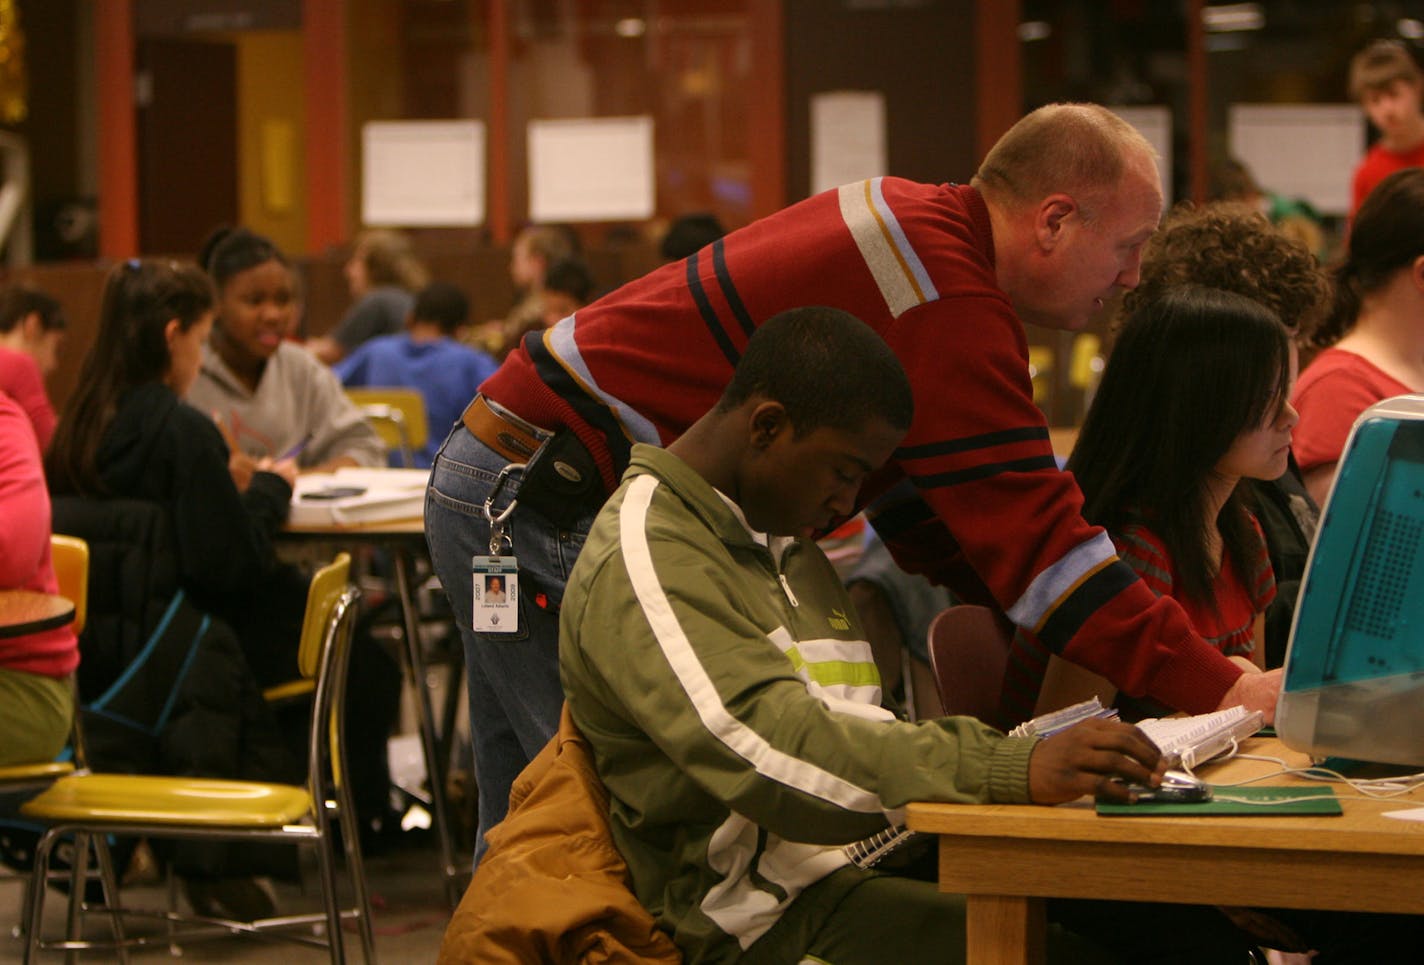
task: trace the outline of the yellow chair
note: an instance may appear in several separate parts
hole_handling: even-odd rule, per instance
[[[403,387],[350,387],[345,392],[363,411],[389,450],[401,452],[403,465],[408,468],[415,466],[414,453],[426,446],[429,432],[424,398],[417,389]]]
[[[356,919],[365,961],[374,962],[374,947],[357,828],[344,758],[344,699],[351,638],[359,592],[350,582],[350,557],[343,553],[316,574],[310,586],[298,661],[303,676],[316,679],[306,787],[246,781],[82,773],[60,779],[20,809],[24,816],[48,825],[37,846],[31,888],[35,896],[29,909],[27,961],[41,948],[85,949],[100,948],[122,954],[130,943],[124,935],[122,916],[140,912],[115,905],[107,910],[113,922],[114,941],[101,943],[74,940],[80,932],[72,923],[69,941],[41,941],[45,879],[53,847],[64,834],[76,835],[76,874],[81,870],[89,842],[94,845],[109,894],[118,894],[102,840],[109,834],[283,843],[311,846],[317,851],[325,909],[323,914],[279,917],[250,923],[204,918],[195,920],[221,926],[222,932],[261,933],[327,948],[333,962],[344,962],[342,918]],[[333,836],[339,826],[355,906],[344,910],[338,907]],[[326,940],[286,930],[323,922]],[[172,937],[181,939],[203,935],[188,930]]]
[[[82,634],[86,623],[89,570],[89,548],[86,541],[76,537],[56,534],[51,536],[51,553],[52,565],[57,579],[60,594],[70,600],[75,605],[75,616],[71,625],[76,635]]]
[[[1029,360],[1029,370],[1033,391],[1034,401],[1041,406],[1048,401],[1052,388],[1052,375],[1054,364],[1054,349],[1047,345],[1031,345],[1028,350]]]

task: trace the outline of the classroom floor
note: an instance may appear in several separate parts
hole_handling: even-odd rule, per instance
[[[445,901],[435,848],[408,848],[366,859],[367,879],[372,898],[376,953],[380,961],[406,963],[434,962],[451,912]],[[291,943],[226,936],[182,945],[181,960],[189,963],[208,962],[275,963],[283,965],[327,961],[326,950]],[[21,962],[23,954],[23,941],[13,933],[19,919],[22,889],[18,879],[0,873],[0,963]],[[305,891],[296,885],[278,884],[273,889],[281,913],[321,911],[321,900],[314,865],[304,875]],[[160,909],[166,905],[166,888],[161,884],[124,888],[124,903],[133,907]],[[53,890],[46,900],[46,937],[60,936],[64,928],[66,896]],[[167,945],[131,950],[131,958],[139,962],[172,959]],[[97,914],[89,919],[86,937],[99,940],[109,936],[107,920]],[[359,937],[348,929],[345,948],[347,961],[360,962]],[[115,960],[111,951],[82,954],[80,962],[108,963]],[[136,922],[130,927],[134,933],[158,934],[160,927],[156,923]],[[39,961],[62,961],[60,952],[41,954]],[[179,898],[180,909],[186,910],[186,904]]]

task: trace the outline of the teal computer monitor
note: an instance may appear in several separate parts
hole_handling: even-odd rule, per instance
[[[1292,626],[1276,720],[1277,735],[1288,746],[1320,758],[1331,756],[1424,767],[1424,394],[1387,399],[1370,407],[1357,419],[1348,438],[1308,561]]]

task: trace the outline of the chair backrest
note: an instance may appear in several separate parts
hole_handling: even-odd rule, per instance
[[[363,411],[388,449],[401,452],[405,467],[414,467],[413,453],[425,447],[428,439],[428,420],[424,398],[417,389],[405,387],[350,387],[345,392]]]
[[[333,562],[319,569],[310,584],[298,658],[299,668],[304,676],[315,677],[316,683],[308,750],[308,788],[315,802],[325,801],[335,793],[344,809],[352,808],[350,787],[343,778],[349,771],[344,757],[346,687],[351,643],[359,591],[349,580],[350,554],[340,553]],[[326,821],[327,810],[317,805],[319,820]]]
[[[330,563],[320,568],[310,581],[298,653],[298,668],[303,677],[314,678],[319,671],[331,611],[348,587],[351,561],[349,554],[342,552]]]
[[[989,607],[961,603],[943,610],[932,620],[928,633],[928,650],[938,692],[946,714],[971,716],[990,723],[996,722],[1013,629],[1007,618]]]
[[[89,548],[86,541],[77,537],[56,534],[51,536],[51,558],[60,594],[74,603],[75,615],[72,625],[75,635],[81,634],[86,623],[89,574]]]

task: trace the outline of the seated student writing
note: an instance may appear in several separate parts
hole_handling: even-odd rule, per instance
[[[291,460],[258,460],[245,469],[233,465],[223,436],[208,417],[180,400],[197,376],[213,323],[213,289],[206,275],[196,266],[134,259],[117,266],[107,278],[96,340],[83,361],[78,388],[60,420],[46,464],[51,490],[56,494],[141,500],[159,505],[168,519],[178,584],[201,610],[221,619],[237,633],[249,671],[264,688],[297,678],[297,655],[309,580],[296,566],[279,562],[272,539],[287,517],[296,467]],[[350,694],[361,713],[353,715],[352,760],[358,808],[383,820],[387,790],[386,741],[397,710],[399,678],[389,657],[364,634],[353,645]],[[305,712],[288,723],[294,750],[304,754]]]
[[[171,558],[150,560],[153,570],[173,568],[178,586],[201,609],[235,629],[243,652],[221,663],[223,704],[212,709],[224,732],[206,735],[205,742],[160,755],[158,766],[206,776],[288,781],[300,778],[300,766],[257,689],[296,675],[296,645],[304,604],[304,583],[284,579],[273,552],[270,536],[286,517],[296,468],[290,463],[257,463],[241,493],[230,474],[228,448],[209,418],[179,401],[196,375],[213,316],[211,283],[197,266],[134,259],[116,266],[106,279],[96,337],[82,363],[76,391],[65,408],[45,461],[50,487],[55,495],[83,497],[98,513],[108,498],[142,500],[159,505],[167,518]],[[192,848],[174,856],[194,906],[211,910],[214,900],[228,913],[244,919],[271,914],[271,901],[249,878],[229,877],[236,848],[211,858]],[[80,671],[80,696],[94,701],[125,670],[127,628],[118,619],[90,620],[85,633],[85,659]],[[145,586],[153,574],[133,573],[134,586]]]
[[[409,387],[419,389],[425,402],[429,432],[426,445],[413,454],[416,467],[429,468],[438,449],[481,383],[497,368],[497,363],[485,353],[457,342],[453,336],[468,318],[468,299],[455,285],[434,281],[420,292],[406,321],[405,333],[374,337],[361,345],[333,367],[345,387]],[[392,453],[391,460],[398,460],[399,453]]]
[[[965,943],[962,904],[930,883],[881,874],[852,865],[842,846],[884,829],[888,817],[911,801],[1056,803],[1097,791],[1121,799],[1127,792],[1113,777],[1157,782],[1163,770],[1156,751],[1134,727],[1096,719],[1045,740],[1010,738],[969,717],[902,723],[881,707],[879,679],[861,627],[833,567],[809,536],[851,512],[862,480],[889,457],[913,418],[910,388],[897,359],[869,327],[836,308],[802,308],[772,317],[752,334],[719,403],[666,449],[637,444],[622,484],[599,513],[570,577],[560,621],[560,669],[570,714],[587,741],[610,798],[609,824],[638,898],[691,962],[886,962],[961,959]],[[1185,961],[1226,961],[1247,947],[1236,930],[1212,909],[1189,908],[1194,924],[1170,932]]]
[[[79,384],[62,417],[46,461],[51,490],[57,494],[147,500],[165,508],[174,542],[180,583],[201,608],[228,621],[242,638],[249,663],[263,685],[291,680],[296,674],[296,633],[305,605],[305,588],[296,577],[284,581],[271,539],[286,518],[297,467],[289,460],[256,462],[240,491],[230,468],[227,446],[210,420],[180,400],[197,376],[203,349],[214,321],[211,283],[196,266],[133,259],[114,268],[106,282],[97,337],[82,363]],[[265,615],[285,605],[294,632],[280,636]],[[273,591],[292,581],[297,584],[286,595]]]
[[[200,256],[216,287],[217,311],[209,344],[204,347],[201,368],[186,396],[187,403],[214,417],[225,431],[239,471],[250,468],[251,460],[293,458],[301,471],[325,471],[348,465],[377,466],[386,464],[387,450],[358,407],[348,399],[332,372],[300,347],[285,340],[298,310],[295,278],[285,256],[271,241],[242,228],[214,234]]]
[[[1108,530],[1118,553],[1154,591],[1179,601],[1197,631],[1226,655],[1262,665],[1263,613],[1276,591],[1262,532],[1238,488],[1242,479],[1275,479],[1285,472],[1296,414],[1287,401],[1295,370],[1288,332],[1275,314],[1245,297],[1213,289],[1183,286],[1139,307],[1123,324],[1068,464],[1084,494],[1086,519]],[[1044,667],[1047,655],[1032,633],[1017,632],[1005,689],[1022,695],[1018,716],[1031,715],[1038,683],[1025,668]],[[1128,719],[1156,716],[1176,709],[1122,697],[1120,707]]]

